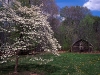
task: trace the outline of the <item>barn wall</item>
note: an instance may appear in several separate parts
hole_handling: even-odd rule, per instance
[[[92,45],[88,42],[84,40],[78,40],[80,41],[75,42],[72,46],[71,51],[74,52],[88,52],[92,51],[93,47],[92,49]],[[78,48],[80,47],[80,42],[82,41],[83,42],[83,46],[82,44],[83,49]]]

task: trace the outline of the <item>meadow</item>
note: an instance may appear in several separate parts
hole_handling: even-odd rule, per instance
[[[48,59],[48,58],[50,59],[51,57],[51,60],[54,60],[49,62],[44,60],[44,61],[41,62],[40,60],[32,60],[36,57],[32,56],[21,56],[19,60],[19,64],[18,69],[19,74],[17,75],[31,75],[28,73],[36,73],[38,75],[100,75],[100,54],[84,54],[80,53],[82,54],[78,53],[61,53],[60,56],[55,56],[51,54],[47,54],[41,55],[40,54],[41,58]],[[7,62],[9,63],[5,63],[1,64],[0,62],[0,75],[11,75],[11,74],[14,70],[14,64],[15,66],[14,58],[10,58],[12,59]]]

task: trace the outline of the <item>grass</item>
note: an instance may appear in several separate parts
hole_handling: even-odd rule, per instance
[[[63,53],[59,56],[58,57],[51,54],[49,54],[41,55],[41,57],[46,59],[48,58],[52,58],[55,60],[50,62],[49,61],[46,65],[45,62],[42,64],[41,65],[41,61],[29,61],[30,59],[34,59],[34,57],[32,56],[24,56],[20,57],[18,69],[19,73],[26,72],[26,71],[40,73],[38,74],[45,75],[100,75],[100,54],[86,54],[70,53]],[[15,63],[14,61],[9,61],[8,63],[0,64],[0,75],[7,75],[12,72],[13,72]],[[20,75],[22,75],[21,73]]]

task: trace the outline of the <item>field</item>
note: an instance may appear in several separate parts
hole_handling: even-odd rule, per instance
[[[49,54],[41,55],[42,59],[43,57],[44,59],[44,62],[43,62],[39,60],[34,61],[33,58],[34,60],[34,56],[21,56],[19,60],[18,73],[19,71],[18,75],[100,75],[100,54],[84,54],[80,53],[82,54],[74,53],[61,53],[61,55],[59,56],[55,56],[51,54]],[[12,61],[8,61],[8,63],[6,63],[0,64],[0,75],[14,75],[10,73],[13,73],[14,69],[15,61],[14,63],[14,58],[11,59],[13,59]],[[53,58],[53,62],[52,60],[51,62],[45,61],[45,59],[47,59],[47,58],[51,58],[51,61]],[[47,64],[45,63],[48,62]]]

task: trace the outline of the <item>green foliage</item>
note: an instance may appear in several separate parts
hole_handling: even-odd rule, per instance
[[[31,6],[29,2],[31,0],[17,0],[21,2],[22,6],[25,6],[30,7]]]
[[[100,38],[100,17],[96,16],[93,16],[89,14],[89,10],[86,8],[76,6],[74,7],[75,6],[67,7],[67,6],[61,9],[61,15],[66,18],[64,19],[66,20],[62,21],[59,31],[60,30],[61,32],[59,33],[63,35],[60,35],[66,37],[66,44],[69,44],[66,46],[69,46],[69,49],[71,45],[78,40],[81,39],[87,40],[89,42],[94,46],[94,50],[100,50],[100,40],[99,42]],[[62,48],[64,43],[65,45],[65,38],[61,37],[62,40],[63,38],[61,45],[62,43]],[[83,16],[82,14],[83,12]],[[79,15],[80,13],[80,17]],[[74,15],[75,14],[77,15]]]
[[[62,47],[62,50],[67,50],[67,52],[70,48],[71,43],[69,42],[71,42],[71,38],[66,36],[68,35],[66,34],[67,32],[66,27],[63,25],[62,25],[60,26],[59,26],[58,30],[59,28],[59,33],[56,35],[58,35],[57,38]]]
[[[100,49],[99,44],[100,46],[99,41],[99,35],[98,37],[100,30],[99,32],[100,22],[99,24],[100,18],[99,17],[91,16],[86,16],[81,22],[79,27],[81,31],[81,35],[82,33],[81,38],[83,38],[87,40],[91,43],[93,44],[94,48],[94,50],[98,49],[99,50]],[[94,36],[95,36],[95,37],[94,38]]]
[[[80,37],[87,40],[91,39],[91,36],[94,36],[93,28],[93,24],[94,20],[90,17],[92,16],[86,16],[80,23],[79,28],[81,30],[77,32],[80,32]]]
[[[60,10],[60,15],[66,19],[63,21],[62,22],[61,27],[64,27],[64,29],[61,28],[61,31],[63,31],[59,34],[63,34],[64,32],[65,38],[62,39],[66,39],[66,43],[68,47],[69,46],[68,48],[70,49],[71,45],[76,41],[83,38],[84,39],[83,35],[84,37],[84,27],[85,29],[84,24],[86,23],[81,23],[82,20],[83,22],[83,20],[86,16],[91,14],[89,10],[90,9],[84,8],[86,7],[76,6],[69,6],[71,7],[66,6],[64,7]],[[65,42],[64,40],[63,44]]]

